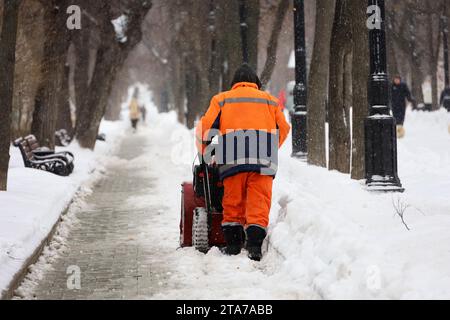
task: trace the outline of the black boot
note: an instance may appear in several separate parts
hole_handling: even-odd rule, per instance
[[[243,227],[240,225],[231,225],[226,226],[222,226],[222,228],[227,246],[221,251],[224,253],[228,255],[236,255],[240,254],[243,244]]]
[[[266,230],[258,226],[251,226],[246,229],[247,236],[247,246],[246,248],[248,252],[248,257],[252,260],[256,261],[260,261],[262,257],[262,249],[261,251],[262,244],[266,236]]]

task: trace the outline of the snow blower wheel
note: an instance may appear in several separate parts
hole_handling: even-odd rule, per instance
[[[215,246],[222,247],[226,245],[221,227],[223,216],[222,211],[223,185],[219,178],[218,166],[201,164],[194,167],[193,174],[193,182],[186,182],[182,184],[181,207],[180,232],[180,247],[193,247],[197,250],[204,253],[208,252],[210,248]]]
[[[208,213],[205,208],[196,208],[194,211],[193,221],[192,228],[192,243],[194,248],[199,251],[206,254],[209,250],[209,245],[208,222]]]

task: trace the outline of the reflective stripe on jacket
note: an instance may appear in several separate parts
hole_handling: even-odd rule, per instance
[[[219,146],[215,148],[216,158],[219,168],[221,179],[243,172],[255,172],[275,176],[277,167],[273,160],[277,157],[278,148],[283,144],[290,130],[290,126],[287,122],[276,98],[265,92],[259,90],[256,84],[241,82],[233,86],[232,90],[221,93],[212,98],[208,111],[201,119],[196,131],[197,146],[201,152],[205,154],[207,144],[215,134],[219,134]]]

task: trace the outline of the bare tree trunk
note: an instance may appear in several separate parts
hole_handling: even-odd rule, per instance
[[[64,76],[59,93],[58,102],[57,122],[56,126],[56,130],[65,129],[71,137],[73,133],[73,126],[70,107],[70,102],[69,97],[70,99],[69,86],[69,79],[70,67],[67,63],[64,68]]]
[[[222,59],[221,63],[222,71],[222,90],[229,90],[233,75],[235,71],[242,63],[242,47],[240,35],[239,16],[239,6],[238,1],[220,1],[218,7],[220,20],[220,30],[228,30],[228,32],[222,32],[220,37],[218,50],[222,52]]]
[[[244,0],[247,2],[248,12],[247,20],[248,28],[248,39],[249,59],[249,63],[256,72],[258,72],[258,46],[259,32],[260,10],[260,0]]]
[[[350,118],[349,116],[351,96],[351,53],[352,49],[351,44],[351,24],[348,17],[348,0],[337,0],[331,41],[330,68],[330,87],[329,91],[330,95],[329,106],[329,149],[330,153],[329,170],[336,170],[343,173],[350,173],[351,146],[350,127]]]
[[[417,40],[416,30],[417,30],[416,22],[413,16],[413,12],[408,12],[409,17],[408,21],[410,25],[409,32],[409,52],[411,67],[411,88],[412,94],[415,99],[418,103],[424,103],[424,96],[422,86],[424,77],[422,67],[422,57],[416,42]]]
[[[179,122],[185,124],[185,82],[182,75],[184,75],[184,67],[180,59],[174,59],[172,65],[173,71],[171,74],[172,79],[171,84],[174,97],[174,106],[177,112]]]
[[[423,75],[420,69],[420,65],[417,64],[418,62],[416,58],[411,57],[410,61],[411,71],[411,91],[412,95],[417,102],[418,103],[423,103],[424,101],[424,97],[422,85],[423,83]]]
[[[194,64],[190,60],[192,59],[186,59],[185,63],[186,69],[185,77],[186,99],[187,103],[186,122],[186,126],[189,128],[193,128],[195,123],[196,111],[196,99],[198,84],[198,76],[196,73]]]
[[[54,135],[55,136],[60,89],[65,78],[64,71],[69,44],[67,33],[66,23],[65,0],[41,0],[44,7],[44,22],[45,26],[44,55],[41,65],[42,71],[42,79],[37,93],[35,109],[33,115],[32,132],[37,138],[41,145],[46,146],[53,149],[55,145]]]
[[[185,103],[186,90],[185,83],[185,68],[183,56],[184,54],[184,42],[181,38],[181,31],[177,28],[173,28],[171,31],[174,35],[170,43],[168,54],[169,86],[173,96],[173,106],[177,113],[178,121],[183,124],[186,124]],[[169,15],[180,22],[182,10],[179,9],[184,5],[184,0],[178,0],[169,3],[168,10]],[[218,4],[216,4],[215,16],[216,22],[218,13],[217,10]],[[221,50],[216,50],[219,55]],[[217,21],[216,23],[216,29],[217,27]]]
[[[369,47],[368,31],[366,27],[366,3],[359,0],[349,0],[349,11],[352,12],[351,18],[352,28],[353,57],[352,68],[352,111],[352,159],[351,178],[357,180],[365,179],[365,154],[364,123],[365,119],[368,114],[368,92],[367,83],[369,72]]]
[[[3,5],[3,16],[0,43],[0,191],[6,191],[7,187],[8,170],[10,157],[9,153],[11,137],[11,117],[13,98],[14,78],[15,58],[16,42],[17,38],[18,18],[19,8],[21,1],[17,0],[4,0]]]
[[[208,76],[209,85],[210,89],[209,96],[211,97],[220,90],[220,84],[221,80],[219,74],[220,76],[220,54],[218,48],[218,37],[221,31],[217,29],[219,28],[218,21],[218,8],[217,1],[213,0],[210,0],[209,24],[210,36],[210,59],[209,64],[210,66]]]
[[[308,163],[312,165],[323,167],[327,167],[326,156],[325,127],[326,117],[326,106],[328,95],[328,86],[330,55],[330,44],[335,5],[335,1],[327,0],[317,0],[316,5],[316,27],[313,54],[310,69],[308,87]]]
[[[281,32],[282,27],[290,4],[289,0],[280,0],[278,5],[277,12],[273,26],[270,39],[268,43],[267,50],[267,56],[264,68],[261,74],[261,82],[264,89],[269,82],[273,73],[277,60],[278,39]]]
[[[106,109],[108,97],[111,89],[115,74],[117,71],[117,64],[120,62],[121,58],[118,54],[114,54],[108,46],[101,45],[97,54],[97,60],[91,84],[88,89],[77,124],[77,138],[81,146],[84,148],[94,149],[100,123]]]
[[[76,118],[76,128],[78,128],[78,120],[82,113],[83,101],[89,86],[90,44],[89,46],[92,30],[92,26],[88,18],[84,18],[82,29],[73,31],[73,41],[75,56],[74,80],[75,94]],[[86,4],[82,2],[84,6]]]
[[[429,60],[429,64],[431,81],[432,94],[432,98],[431,102],[432,106],[432,110],[435,111],[440,108],[439,102],[438,81],[437,75],[439,59],[439,53],[441,46],[442,33],[441,32],[441,20],[439,16],[435,20],[433,14],[429,14],[428,17],[427,29],[429,52],[428,56]],[[435,36],[434,27],[435,21],[439,21],[437,29],[437,36]]]
[[[32,119],[32,115],[34,108],[34,100],[39,84],[41,76],[41,65],[43,50],[42,42],[44,38],[43,29],[43,12],[41,3],[38,1],[27,1],[20,7],[19,14],[19,19],[17,35],[15,72],[14,81],[14,92],[12,118],[12,139],[29,134],[31,127]]]
[[[418,103],[423,103],[424,99],[422,88],[424,74],[422,66],[423,56],[422,51],[419,45],[420,39],[417,38],[422,34],[417,32],[416,23],[417,25],[417,17],[411,9],[412,5],[417,5],[417,1],[400,2],[398,1],[387,1],[388,25],[388,36],[387,40],[388,50],[394,50],[398,48],[408,63],[394,65],[395,61],[391,60],[393,56],[396,60],[397,56],[390,51],[388,65],[391,76],[408,69],[411,77],[411,93]],[[400,20],[398,12],[402,12]],[[392,47],[390,44],[392,41]]]
[[[395,20],[394,12],[388,9],[386,14],[387,24],[388,38],[387,36],[386,42],[388,53],[389,58],[388,63],[388,74],[392,76],[400,74],[399,69],[397,57],[397,53],[395,49],[395,44],[394,37],[390,36],[394,33],[393,26],[394,18]]]
[[[439,101],[438,79],[437,70],[437,61],[434,61],[433,64],[430,74],[431,79],[432,97],[431,104],[432,102],[432,110],[434,111],[439,110],[440,106]]]
[[[209,104],[211,88],[208,79],[210,70],[211,56],[212,49],[211,44],[211,33],[204,33],[205,25],[208,25],[208,15],[211,7],[205,6],[203,2],[196,0],[189,0],[184,4],[183,11],[190,16],[197,14],[199,17],[191,21],[187,19],[182,20],[182,26],[181,43],[184,53],[183,65],[184,73],[186,100],[186,125],[190,128],[194,127],[196,119],[202,112],[206,110]]]
[[[102,7],[100,11],[102,15],[101,24],[101,30],[102,40],[97,52],[97,56],[93,76],[84,100],[80,116],[77,123],[77,138],[81,147],[85,148],[94,149],[101,120],[105,113],[113,82],[118,71],[123,64],[130,51],[141,41],[142,37],[141,25],[144,18],[151,7],[151,2],[134,1],[130,5],[127,15],[128,19],[126,34],[126,38],[118,39],[112,23],[111,10],[111,4],[107,2],[102,3]]]

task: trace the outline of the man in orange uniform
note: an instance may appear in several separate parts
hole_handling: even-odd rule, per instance
[[[235,255],[240,254],[244,240],[244,226],[246,230],[248,255],[250,259],[258,261],[262,258],[261,247],[266,235],[266,229],[268,225],[271,202],[273,180],[276,173],[276,164],[278,149],[284,142],[290,130],[276,98],[265,92],[260,90],[261,84],[257,74],[245,63],[235,73],[231,90],[219,94],[212,98],[210,107],[198,125],[196,133],[199,150],[204,154],[208,144],[216,133],[219,137],[219,142],[215,148],[215,155],[219,168],[220,176],[224,183],[223,212],[223,218],[222,227],[227,246],[224,250],[226,254]]]

